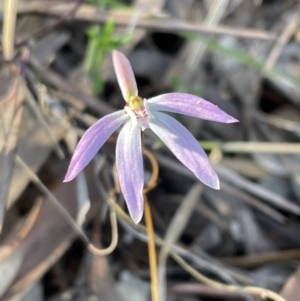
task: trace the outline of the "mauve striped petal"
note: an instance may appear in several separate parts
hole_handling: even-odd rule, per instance
[[[150,120],[150,127],[157,136],[165,143],[178,159],[180,161],[195,174],[198,179],[206,185],[214,189],[219,189],[219,180],[216,173],[212,167],[206,154],[200,145],[188,130],[176,120],[170,116],[159,112],[154,112],[155,118]]]
[[[102,118],[90,127],[84,134],[78,144],[76,148],[70,163],[67,173],[65,177],[64,182],[68,182],[72,180],[86,167],[109,137],[129,118],[128,114],[123,110],[122,110],[109,114]]]
[[[128,121],[122,128],[118,137],[116,149],[116,161],[119,183],[127,205],[130,216],[136,224],[141,220],[144,209],[143,189],[144,183],[144,174],[141,139],[141,129],[131,121]]]
[[[164,94],[148,99],[147,103],[151,111],[167,111],[199,118],[206,120],[215,121],[225,123],[233,123],[239,121],[226,113],[215,105],[197,96],[189,94],[183,93],[168,93]]]
[[[113,64],[114,68],[117,78],[123,97],[124,98],[126,102],[128,102],[131,96],[137,95],[138,91],[136,82],[134,74],[131,65],[129,61],[125,56],[124,54],[116,50],[114,50],[112,54]]]

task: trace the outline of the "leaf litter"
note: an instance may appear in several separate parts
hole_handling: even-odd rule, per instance
[[[65,185],[62,181],[77,141],[88,127],[101,117],[124,107],[112,68],[111,51],[116,48],[127,54],[136,75],[140,95],[146,98],[169,92],[193,93],[210,101],[240,120],[239,124],[224,127],[184,116],[176,116],[193,134],[211,157],[221,183],[221,191],[215,192],[201,185],[189,171],[182,166],[157,137],[146,131],[142,143],[151,156],[144,156],[145,184],[153,174],[151,158],[157,161],[159,174],[151,191],[147,193],[153,222],[160,281],[156,289],[160,301],[209,300],[298,300],[300,243],[299,134],[299,4],[296,0],[252,1],[192,0],[183,5],[180,0],[122,1],[86,1],[62,2],[5,0],[0,6],[7,24],[3,26],[0,71],[1,138],[0,143],[0,221],[1,225],[0,248],[0,276],[0,300],[117,300],[150,300],[153,289],[147,249],[148,233],[143,220],[138,226],[130,221],[116,181],[115,154],[116,136],[112,136],[77,181]],[[202,193],[192,194],[195,187]]]

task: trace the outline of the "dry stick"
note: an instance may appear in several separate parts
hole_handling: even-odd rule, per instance
[[[2,33],[3,39],[3,53],[4,59],[8,61],[12,59],[14,54],[14,47],[15,31],[17,12],[17,4],[18,0],[4,0],[3,22],[3,29]]]
[[[266,61],[265,66],[265,70],[268,71],[273,68],[281,53],[283,48],[295,32],[296,31],[299,24],[299,5],[297,10],[290,16],[286,19],[287,24],[279,38],[270,53]]]
[[[244,192],[233,186],[228,184],[227,183],[223,181],[222,184],[222,191],[224,191],[239,198],[240,200],[253,207],[256,208],[267,215],[268,215],[278,222],[283,223],[286,221],[286,217],[274,209],[270,206],[264,203],[263,203],[253,196]]]
[[[300,126],[299,122],[294,121],[271,114],[266,114],[259,111],[255,111],[254,113],[254,117],[261,122],[263,122],[271,125],[278,128],[295,133],[298,135],[300,134]]]
[[[276,194],[271,190],[267,189],[261,185],[254,183],[243,177],[238,174],[230,169],[220,165],[216,165],[215,169],[220,177],[229,184],[236,186],[242,190],[246,191],[274,205],[278,208],[281,208],[285,210],[294,214],[300,215],[300,207],[291,201],[286,198]]]
[[[12,82],[6,94],[1,97],[0,124],[1,133],[0,152],[0,227],[0,233],[1,235],[9,189],[13,172],[14,159],[17,146],[18,135],[22,118],[23,106],[23,95],[19,85],[19,69],[11,63],[10,65],[12,73]]]
[[[79,7],[83,1],[84,0],[77,0],[77,3],[73,4],[72,2],[73,7],[72,7],[58,19],[51,24],[39,30],[31,36],[24,39],[16,44],[16,46],[20,46],[24,44],[30,39],[34,38],[38,39],[43,37],[67,20],[71,18],[76,12]]]
[[[269,32],[260,30],[243,28],[237,28],[225,26],[206,26],[202,24],[195,24],[175,19],[165,18],[154,18],[154,16],[148,13],[143,13],[140,17],[136,25],[138,27],[163,31],[174,32],[189,32],[213,34],[221,34],[237,36],[245,38],[249,38],[269,40],[274,40],[277,38],[274,34],[270,34]],[[104,22],[110,19],[114,19],[114,23],[117,25],[127,26],[131,20],[136,11],[124,10],[112,10],[108,11],[102,10],[92,5],[86,4],[82,4],[75,13],[74,19],[96,23],[97,22]],[[73,4],[71,3],[62,3],[54,4],[53,1],[38,1],[24,2],[22,1],[18,7],[18,13],[37,13],[48,14],[57,16],[61,16],[65,15],[65,11],[69,11]]]
[[[199,295],[202,297],[206,297],[219,299],[220,298],[224,298],[227,300],[234,300],[236,299],[241,300],[241,294],[237,292],[230,292],[226,289],[217,289],[207,285],[205,285],[198,283],[177,283],[168,286],[168,291],[174,294],[189,295]]]
[[[220,178],[227,182],[227,183],[247,192],[249,192],[255,196],[264,200],[274,205],[287,211],[295,214],[300,215],[300,207],[287,199],[278,195],[270,190],[248,180],[232,170],[221,165],[214,166]],[[159,162],[167,168],[177,172],[188,177],[192,179],[197,179],[186,167],[167,157],[157,153],[156,156]]]
[[[17,155],[15,159],[17,164],[24,169],[27,173],[30,179],[40,190],[45,196],[47,196],[52,203],[57,209],[59,213],[63,216],[70,226],[79,237],[85,244],[92,253],[96,255],[107,255],[111,249],[113,250],[117,240],[118,240],[118,236],[116,216],[112,211],[111,216],[112,236],[112,241],[110,246],[106,249],[102,250],[93,245],[82,229],[81,229],[67,211],[61,204],[58,200],[44,184],[40,180],[34,172],[30,168],[22,159],[22,158]],[[112,200],[108,200],[111,202],[113,201],[113,197]]]
[[[5,212],[5,208],[8,196],[9,185],[12,177],[13,161],[16,150],[16,146],[18,137],[18,133],[22,116],[23,107],[22,103],[23,99],[19,89],[19,76],[20,72],[19,68],[12,63],[9,63],[10,71],[14,82],[6,95],[2,96],[1,103],[0,124],[1,122],[3,140],[0,146],[0,164],[1,168],[0,181],[0,233],[1,235]],[[3,46],[3,58],[8,61],[12,59],[14,54],[15,24],[16,24],[17,0],[5,0],[4,3],[2,40]],[[3,107],[6,109],[4,113]]]
[[[254,267],[259,265],[281,260],[294,259],[299,259],[300,257],[300,249],[298,248],[299,249],[294,249],[279,251],[267,252],[254,255],[242,256],[237,257],[219,258],[220,261],[225,263],[228,264],[241,267]]]
[[[221,150],[225,152],[242,153],[265,153],[286,154],[299,154],[300,150],[300,143],[285,143],[269,142],[271,143],[265,142],[229,142],[223,144],[225,145],[221,145]]]
[[[262,142],[251,141],[247,142],[227,142],[223,143],[212,141],[200,141],[202,148],[209,150],[217,145],[221,150],[222,152],[241,153],[269,153],[290,154],[298,154],[300,151],[300,143],[298,143]]]
[[[191,81],[192,78],[195,74],[206,51],[207,46],[205,41],[200,39],[189,43],[192,47],[186,61],[187,66],[185,72],[183,76],[186,87],[187,83]],[[210,7],[207,15],[204,20],[204,24],[208,26],[217,26],[220,21],[228,4],[229,0],[213,0]]]

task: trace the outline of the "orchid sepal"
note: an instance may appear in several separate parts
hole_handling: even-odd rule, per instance
[[[153,111],[164,111],[181,114],[202,119],[207,120],[218,122],[227,123],[234,123],[239,121],[226,113],[217,106],[195,95],[184,93],[167,93],[148,99],[148,104],[149,108]]]
[[[218,190],[220,187],[218,176],[212,167],[206,154],[198,142],[186,128],[174,118],[166,114],[159,112],[155,112],[156,119],[151,122],[150,127],[153,132],[162,140],[177,158],[180,161],[188,168],[192,171],[199,180],[206,185],[214,189]]]
[[[118,82],[120,88],[124,99],[127,102],[129,102],[131,98],[138,95],[138,91],[136,82],[133,71],[131,65],[129,61],[124,54],[116,50],[115,49],[112,53],[112,57],[113,63],[114,68]]]
[[[116,150],[116,165],[120,187],[126,201],[129,213],[133,221],[137,224],[142,218],[144,207],[143,196],[144,174],[141,139],[140,138],[141,130],[139,126],[132,122],[127,122],[121,130],[117,141]]]
[[[68,182],[72,180],[86,167],[110,136],[124,123],[129,119],[129,117],[124,110],[122,110],[109,114],[99,120],[88,129],[84,134],[80,140],[74,152],[66,175],[63,182]]]

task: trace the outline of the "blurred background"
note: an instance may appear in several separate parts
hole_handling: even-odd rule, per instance
[[[264,289],[275,291],[288,301],[300,301],[300,143],[300,4],[297,0],[6,0],[0,1],[1,36],[0,77],[0,300],[44,301],[83,300],[142,301],[151,300],[151,284],[147,245],[148,237],[143,219],[138,227],[128,219],[126,205],[114,182],[114,170],[116,134],[111,137],[92,162],[77,179],[67,184],[62,182],[76,144],[86,129],[104,115],[124,107],[124,102],[112,68],[111,53],[116,48],[126,54],[132,64],[141,97],[146,98],[169,92],[185,92],[197,95],[217,105],[241,122],[226,125],[178,115],[174,116],[189,129],[206,151],[220,178],[221,190],[216,191],[202,185],[149,130],[145,132],[144,145],[160,168],[156,186],[148,195],[157,242],[156,246],[160,301],[262,300]],[[145,157],[145,182],[149,182],[152,172],[149,157]],[[90,251],[89,243],[100,249],[111,247],[100,256]],[[245,286],[257,286],[263,289],[241,290]],[[277,295],[264,300],[281,300]]]

